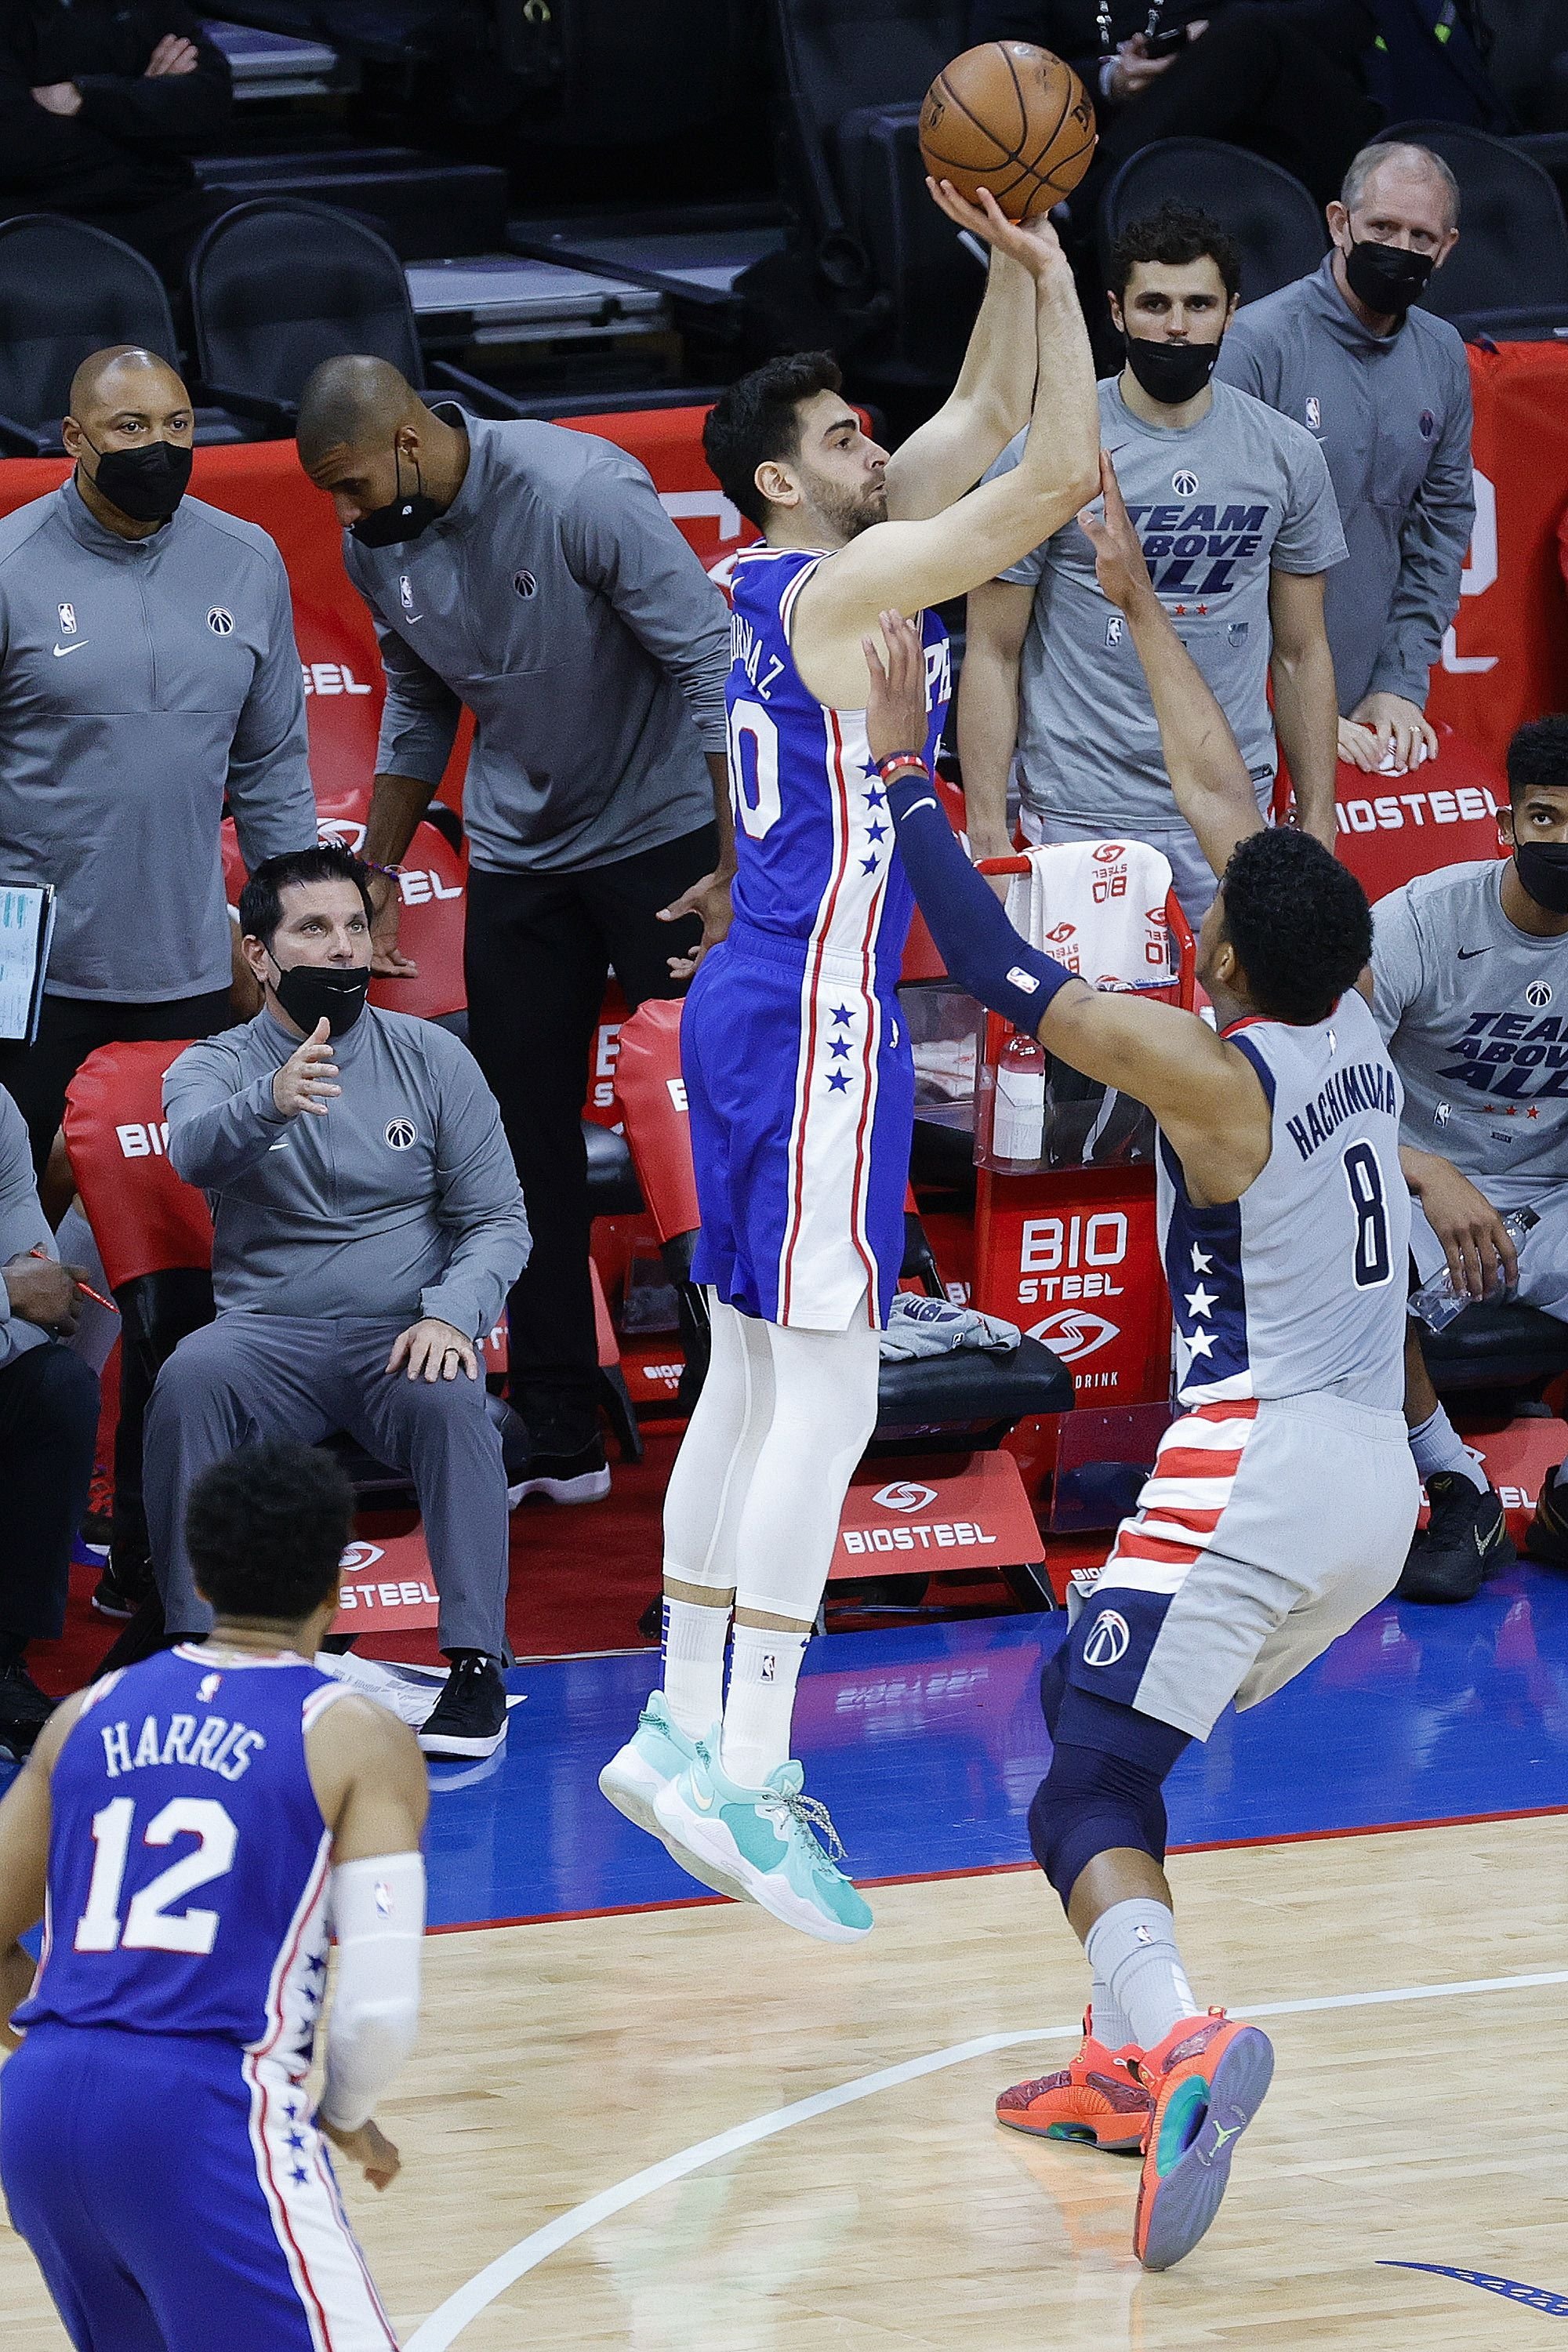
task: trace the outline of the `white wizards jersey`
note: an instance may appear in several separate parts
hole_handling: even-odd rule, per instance
[[[1266,1165],[1237,1202],[1203,1208],[1189,1200],[1180,1160],[1163,1134],[1159,1139],[1159,1224],[1177,1334],[1177,1395],[1184,1405],[1326,1391],[1373,1408],[1396,1410],[1402,1402],[1410,1202],[1397,1156],[1403,1091],[1366,1001],[1352,989],[1325,1022],[1305,1027],[1249,1016],[1223,1033],[1256,1066],[1272,1111],[1272,1146]]]

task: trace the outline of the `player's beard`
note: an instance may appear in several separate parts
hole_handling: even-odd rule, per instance
[[[818,476],[809,484],[813,507],[842,543],[847,543],[863,531],[888,520],[886,486],[879,481],[851,491]]]

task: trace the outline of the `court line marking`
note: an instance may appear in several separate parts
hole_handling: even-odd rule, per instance
[[[513,2245],[454,2293],[421,2325],[404,2352],[445,2352],[475,2317],[521,2278],[577,2238],[645,2198],[705,2167],[792,2127],[877,2094],[1019,2043],[1055,2039],[1075,2040],[1081,2032],[1081,2021],[1068,2024],[982,2036],[876,2071],[754,2117],[653,2164],[568,2210]],[[1275,2017],[1532,1989],[1568,1983],[1568,1969],[1489,1979],[1397,1988],[1238,2007],[1230,2014],[1247,2018]]]

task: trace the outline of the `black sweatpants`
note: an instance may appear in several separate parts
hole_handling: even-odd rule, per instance
[[[498,1100],[521,1184],[532,1235],[531,1260],[509,1299],[511,1397],[548,1452],[573,1452],[594,1433],[597,1352],[588,1259],[590,1219],[581,1118],[586,1096],[588,1056],[608,971],[613,969],[629,1005],[685,992],[668,969],[669,957],[689,951],[701,934],[697,919],[660,924],[657,913],[714,867],[718,857],[717,828],[710,825],[620,862],[571,873],[469,873],[466,950],[469,1044]]]
[[[12,1094],[28,1126],[36,1171],[41,1176],[63,1118],[67,1089],[74,1075],[93,1051],[109,1044],[194,1039],[207,1036],[233,1024],[234,1017],[227,988],[186,998],[148,1003],[44,995],[37,1038],[32,1045],[0,1044],[0,1083]],[[111,1540],[122,1571],[147,1556],[147,1536],[142,1496],[142,1427],[151,1388],[137,1350],[128,1346],[121,1349],[120,1408],[115,1438],[115,1496]]]
[[[5,1541],[0,1554],[0,1636],[56,1639],[63,1630],[72,1540],[87,1507],[99,1416],[99,1381],[86,1362],[62,1343],[51,1339],[0,1364],[0,1493],[5,1498]]]

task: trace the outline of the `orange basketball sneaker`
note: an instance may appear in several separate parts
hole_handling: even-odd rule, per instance
[[[1079,2053],[1064,2070],[1007,2089],[996,2099],[997,2122],[1016,2130],[1054,2139],[1091,2145],[1110,2151],[1135,2151],[1141,2147],[1152,2108],[1152,2099],[1132,2073],[1132,2063],[1142,2055],[1132,2044],[1114,2053],[1093,2036],[1091,2009],[1085,2011],[1084,2038]]]
[[[1139,2076],[1152,2099],[1134,2227],[1134,2252],[1145,2269],[1166,2270],[1191,2252],[1210,2226],[1224,2196],[1236,2142],[1256,2113],[1270,2084],[1274,2063],[1273,2047],[1262,2031],[1227,2020],[1223,2011],[1210,2011],[1206,2017],[1180,2020],[1161,2042],[1136,2061]]]

